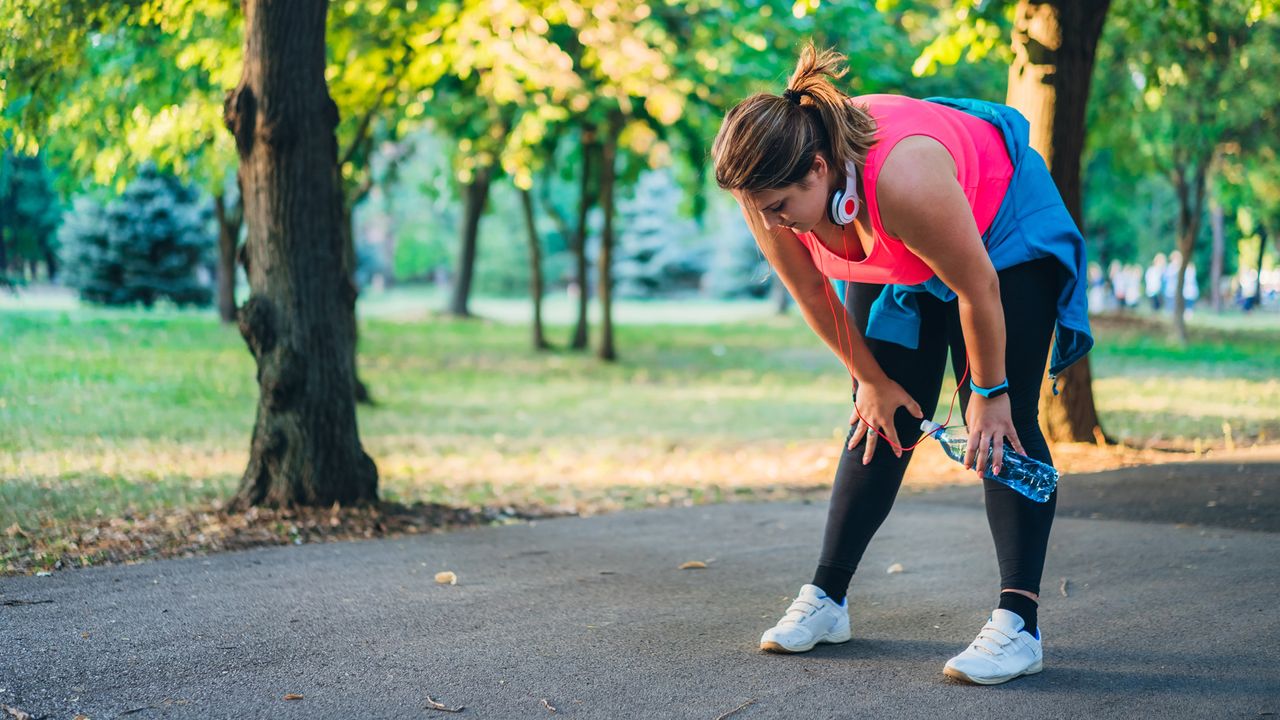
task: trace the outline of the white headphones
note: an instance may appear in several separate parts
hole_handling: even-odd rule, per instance
[[[846,165],[846,187],[842,190],[838,189],[834,191],[829,206],[829,218],[836,226],[843,226],[853,221],[860,209],[860,200],[856,192],[857,176],[857,168],[855,163],[849,161]]]

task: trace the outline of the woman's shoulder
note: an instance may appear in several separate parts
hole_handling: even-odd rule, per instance
[[[901,220],[909,220],[923,208],[942,202],[954,191],[956,169],[954,161],[947,149],[934,138],[921,135],[911,135],[901,139],[885,154],[875,181],[875,190],[881,225],[891,236],[900,237]]]
[[[876,124],[876,145],[871,150],[871,155],[886,155],[903,139],[916,134],[935,135],[939,124],[933,103],[902,95],[880,94],[852,96],[849,101],[856,103],[873,118]]]
[[[931,105],[926,101],[900,94],[880,93],[872,93],[847,97],[850,102],[871,110],[874,115],[877,111],[884,112],[890,112],[905,109],[920,109]]]

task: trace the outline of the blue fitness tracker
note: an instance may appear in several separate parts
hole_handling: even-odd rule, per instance
[[[988,399],[997,397],[1001,395],[1007,394],[1009,388],[1007,379],[999,384],[991,388],[986,388],[979,386],[970,379],[970,387],[972,391]]]

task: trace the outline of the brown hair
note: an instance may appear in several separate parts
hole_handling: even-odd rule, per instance
[[[848,69],[841,66],[847,57],[833,50],[818,51],[810,40],[802,49],[799,60],[783,96],[760,93],[743,100],[727,113],[713,143],[712,155],[717,183],[721,189],[754,192],[783,187],[801,182],[811,168],[817,153],[821,152],[831,161],[835,172],[843,173],[848,161],[863,167],[868,150],[874,142],[875,122],[864,108],[857,107],[830,82],[844,76]],[[753,230],[761,231],[756,222],[751,222]]]

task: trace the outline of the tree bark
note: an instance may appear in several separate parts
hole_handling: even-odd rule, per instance
[[[225,194],[220,192],[214,196],[215,215],[218,227],[217,301],[220,319],[225,323],[234,323],[236,319],[235,291],[237,246],[243,219],[242,202],[238,208],[229,208]]]
[[[530,254],[530,292],[533,312],[532,323],[532,339],[534,349],[539,351],[546,350],[550,347],[545,338],[542,321],[542,300],[544,284],[541,257],[541,244],[536,225],[532,194],[530,190],[521,189],[520,193],[527,230]]]
[[[1085,136],[1085,113],[1097,45],[1111,0],[1052,1],[1020,0],[1016,11],[1013,35],[1014,61],[1010,68],[1007,104],[1020,110],[1031,123],[1031,146],[1043,155],[1065,204],[1078,227],[1083,227],[1080,174],[1081,157]],[[1043,385],[1040,401],[1040,422],[1045,435],[1051,441],[1087,442],[1103,436],[1093,398],[1089,360],[1087,356],[1060,374],[1056,384],[1061,394],[1053,395],[1053,384]]]
[[[587,349],[588,343],[588,287],[586,247],[587,221],[589,210],[593,202],[591,190],[591,161],[595,153],[595,130],[585,126],[582,132],[581,149],[582,161],[578,225],[575,233],[573,249],[576,261],[576,270],[575,281],[578,286],[578,308],[576,325],[571,347],[577,350]]]
[[[361,445],[356,421],[351,362],[355,290],[343,264],[342,210],[335,131],[339,115],[324,82],[326,0],[244,0],[244,68],[240,84],[228,94],[224,110],[226,124],[236,138],[247,226],[246,265],[251,293],[238,315],[239,327],[256,361],[260,394],[248,465],[233,505],[241,510],[251,505],[285,506],[346,504],[376,500],[378,470]]]
[[[474,273],[477,250],[479,222],[487,202],[492,174],[492,168],[485,166],[478,169],[475,177],[465,190],[465,213],[461,233],[458,266],[455,274],[452,297],[450,305],[450,314],[457,317],[471,317],[468,304]]]
[[[609,120],[600,151],[601,173],[600,201],[603,208],[603,224],[598,269],[598,289],[602,315],[602,335],[598,358],[607,361],[615,361],[617,357],[614,339],[612,316],[612,292],[611,269],[613,244],[614,202],[614,188],[616,176],[616,158],[617,138],[621,128],[621,118],[615,114]]]
[[[1225,244],[1225,220],[1223,208],[1216,200],[1210,203],[1210,213],[1212,236],[1212,251],[1210,275],[1211,305],[1214,312],[1220,314],[1223,310],[1223,299],[1221,289],[1224,266]]]

